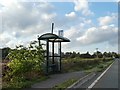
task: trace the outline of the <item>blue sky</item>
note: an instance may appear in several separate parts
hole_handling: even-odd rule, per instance
[[[58,34],[58,30],[64,29],[64,36],[70,39],[72,41],[69,43],[63,43],[62,46],[62,51],[66,52],[69,51],[74,51],[81,52],[81,53],[89,51],[91,53],[95,52],[95,48],[100,48],[98,49],[102,52],[107,51],[118,51],[118,42],[117,44],[118,38],[117,34],[118,29],[117,22],[118,4],[115,2],[88,2],[87,0],[83,0],[82,2],[79,0],[75,0],[72,2],[21,2],[17,2],[14,0],[11,2],[7,1],[6,3],[4,0],[0,2],[0,8],[1,26],[2,26],[0,30],[0,43],[1,43],[0,47],[9,47],[13,48],[17,45],[21,44],[26,45],[31,41],[33,40],[37,40],[37,36],[47,32],[51,32],[51,23],[54,22],[55,24],[54,33]]]

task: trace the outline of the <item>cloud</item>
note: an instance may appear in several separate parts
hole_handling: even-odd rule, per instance
[[[14,38],[8,33],[6,32],[2,32],[4,33],[0,33],[0,41],[1,45],[0,46],[2,47],[6,46],[6,42],[7,43],[12,39]]]
[[[75,7],[74,8],[75,11],[80,12],[84,15],[86,16],[91,15],[95,14],[94,13],[90,11],[89,7],[88,2],[87,0],[74,0]]]
[[[5,22],[6,26],[12,27],[11,28],[16,26],[17,27],[22,28],[20,29],[24,29],[32,25],[37,25],[37,24],[45,22],[46,23],[47,21],[48,23],[50,19],[51,21],[56,15],[55,13],[47,12],[51,9],[52,11],[53,7],[52,8],[49,4],[43,3],[35,3],[35,7],[34,5],[33,7],[34,3],[30,2],[17,2],[12,4],[14,5],[12,6],[8,6],[4,8],[8,8],[7,9],[3,11],[3,18]],[[48,10],[46,8],[47,6]]]
[[[117,40],[117,35],[118,31],[117,27],[114,27],[110,25],[110,26],[95,27],[92,27],[88,29],[85,33],[86,34],[84,34],[80,37],[77,38],[77,41],[82,45],[87,45],[99,43],[106,42],[110,42],[108,43],[115,41],[113,40]]]
[[[76,16],[75,12],[70,12],[69,14],[65,14],[66,17],[71,18],[76,18]]]
[[[100,25],[106,25],[110,24],[117,19],[117,16],[113,15],[111,16],[106,16],[98,18],[99,24]]]
[[[0,4],[4,6],[2,12],[2,16],[0,19],[2,22],[3,23],[0,23],[2,26],[0,30],[0,43],[2,43],[2,45],[0,47],[8,46],[12,47],[16,45],[21,43],[22,44],[27,44],[25,43],[34,39],[36,39],[38,34],[41,34],[45,32],[48,32],[48,28],[51,28],[51,26],[50,24],[56,16],[56,14],[54,11],[53,13],[54,7],[52,4],[45,2],[17,2],[13,0],[14,1],[9,3],[0,2]],[[1,19],[2,17],[2,20]]]
[[[84,29],[86,26],[85,26],[87,19],[86,22],[84,18],[82,21],[82,22],[79,23],[73,26],[72,26],[66,30],[64,32],[64,36],[70,39],[70,43],[66,43],[62,44],[64,45],[64,47],[70,48],[68,49],[73,49],[73,47],[79,47],[79,45],[80,45],[76,39],[77,38],[81,36],[82,36]]]
[[[88,8],[88,4],[87,0],[81,0],[83,1],[79,0],[74,0],[75,5],[74,9],[76,10],[74,11],[80,11],[80,10]]]
[[[56,13],[52,13],[54,14],[45,14],[41,15],[41,18],[46,21],[49,21],[50,19],[55,17],[56,15]]]
[[[71,28],[65,31],[64,34],[67,38],[72,38],[72,40],[75,36],[76,38],[76,36],[79,32],[75,27],[71,27]]]

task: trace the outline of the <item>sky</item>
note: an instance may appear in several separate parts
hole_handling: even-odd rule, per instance
[[[4,0],[0,0],[0,48],[6,47],[15,48],[16,45],[20,45],[21,44],[26,46],[31,42],[29,41],[37,40],[38,35],[42,35],[42,34],[51,32],[51,23],[55,23],[54,29],[54,33],[57,34],[59,30],[64,30],[64,37],[65,37],[69,38],[71,42],[63,43],[62,44],[62,50],[63,52],[74,51],[84,53],[88,51],[91,53],[93,53],[97,47],[101,52],[109,51],[114,52],[118,52],[118,3],[116,2],[91,2],[87,0],[73,0],[70,2],[41,2],[37,1],[37,2],[32,1],[22,2],[15,0],[9,0],[11,1]]]

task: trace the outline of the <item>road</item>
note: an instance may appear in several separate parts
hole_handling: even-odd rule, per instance
[[[98,83],[95,83],[96,79],[97,79],[101,76],[102,72],[101,73],[97,73],[95,77],[94,77],[90,80],[89,80],[83,84],[82,85],[78,84],[72,88],[86,88],[90,87],[94,89],[95,88],[117,88],[117,90],[120,84],[120,82],[118,86],[118,81],[120,81],[120,78],[118,78],[118,73],[119,67],[118,69],[119,64],[117,63],[120,63],[119,59],[115,59],[114,63],[112,65],[105,73],[97,82]]]
[[[116,59],[112,66],[110,68],[103,76],[95,85],[93,88],[118,88],[118,65],[119,61],[120,60]]]
[[[32,88],[52,88],[56,85],[60,84],[70,79],[74,79],[72,78],[77,79],[81,78],[87,74],[82,71],[77,71],[75,72],[64,73],[51,75],[49,77],[51,78],[48,78],[48,79],[41,82],[35,84],[30,87]],[[44,90],[45,89],[43,89],[43,90]]]

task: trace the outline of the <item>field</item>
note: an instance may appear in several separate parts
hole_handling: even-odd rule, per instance
[[[102,58],[98,58],[88,59],[90,58],[86,59],[80,58],[77,57],[72,59],[71,58],[65,59],[62,61],[63,65],[63,71],[65,72],[69,72],[83,70],[90,70],[94,68],[95,69],[96,67],[96,71],[99,71],[106,67],[108,66],[106,65],[110,65],[108,64],[113,62],[113,59],[111,58],[105,58],[107,59]]]

